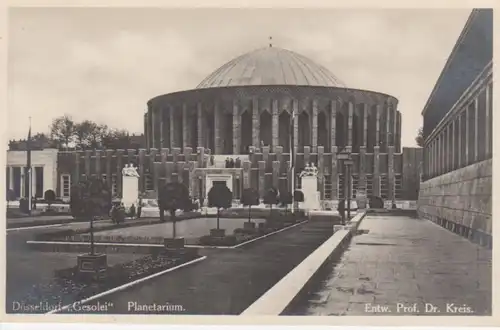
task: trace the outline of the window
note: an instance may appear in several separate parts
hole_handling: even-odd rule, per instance
[[[395,174],[395,198],[396,200],[400,200],[403,198],[402,193],[402,178],[401,174]]]
[[[145,190],[148,191],[152,191],[154,190],[154,186],[151,173],[146,173],[145,176]]]
[[[366,176],[366,195],[369,196],[373,196],[373,175],[371,174],[365,174]]]
[[[61,175],[61,197],[65,198],[69,198],[70,196],[71,178],[69,174],[65,174]]]
[[[34,168],[35,174],[35,196],[38,198],[43,198],[44,192],[44,184],[43,167],[36,167]]]
[[[113,197],[116,197],[117,195],[117,176],[116,174],[112,174],[111,191]]]
[[[324,178],[324,199],[326,200],[330,200],[332,197],[332,187],[331,176],[329,175],[325,175]]]
[[[388,178],[385,174],[384,176],[380,176],[381,189],[380,193],[380,197],[384,200],[388,198],[389,196],[389,190],[388,192],[389,185]]]

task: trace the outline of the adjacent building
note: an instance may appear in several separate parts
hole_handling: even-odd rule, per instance
[[[422,112],[424,123],[423,129],[425,142],[424,155],[423,182],[420,186],[419,209],[420,216],[439,223],[452,230],[463,235],[486,244],[491,244],[492,222],[491,198],[492,192],[492,133],[493,99],[492,67],[493,49],[493,9],[478,9],[473,10],[449,57],[447,62]]]

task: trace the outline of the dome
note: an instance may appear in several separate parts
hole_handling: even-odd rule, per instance
[[[198,89],[207,88],[233,86],[262,85],[287,85],[310,86],[339,87],[344,87],[343,83],[328,70],[322,66],[303,56],[288,50],[275,47],[266,47],[242,55],[225,64],[211,74],[200,83],[197,87]]]

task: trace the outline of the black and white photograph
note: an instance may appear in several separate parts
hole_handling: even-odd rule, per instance
[[[263,316],[329,316],[333,323],[345,316],[375,317],[416,316],[493,316],[492,218],[493,122],[493,8],[318,8],[18,7],[8,7],[5,194],[6,218],[4,314],[9,317],[33,315],[80,315],[74,322],[84,322],[82,315],[242,316],[251,318]]]

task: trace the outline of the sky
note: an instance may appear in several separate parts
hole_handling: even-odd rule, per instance
[[[17,8],[9,10],[8,35],[8,139],[26,138],[28,119],[31,115],[33,132],[48,132],[52,118],[66,114],[78,121],[87,119],[135,133],[143,133],[143,114],[148,100],[158,95],[195,88],[203,79],[223,64],[242,54],[268,45],[268,38],[272,35],[274,45],[297,52],[326,67],[348,87],[371,90],[392,95],[399,100],[398,110],[402,112],[402,146],[415,147],[415,136],[422,123],[421,112],[470,13],[469,9],[198,9],[113,8]]]

